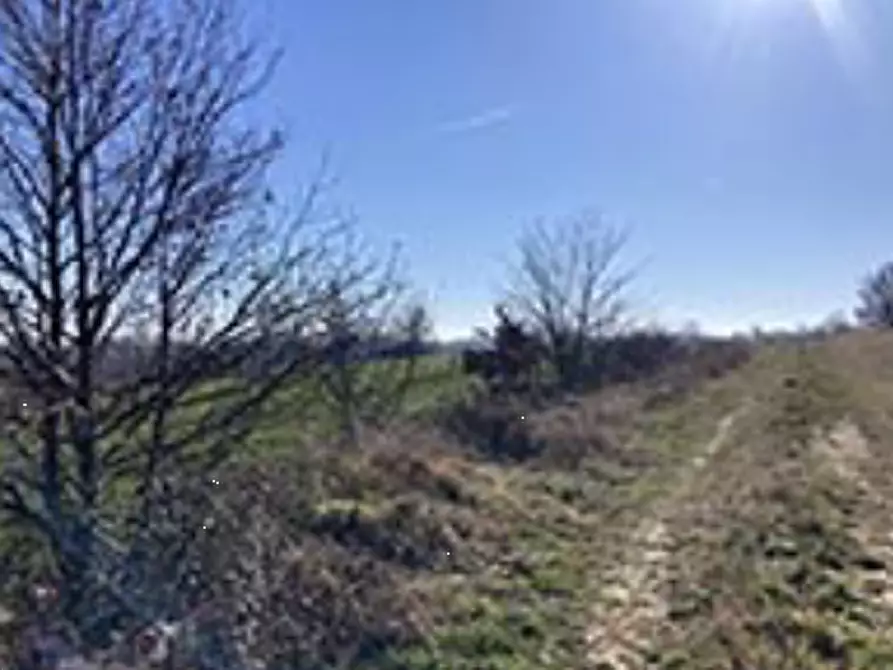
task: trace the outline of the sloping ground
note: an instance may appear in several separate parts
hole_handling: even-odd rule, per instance
[[[219,516],[204,548],[216,569],[233,578],[227,596],[258,611],[248,642],[270,666],[294,670],[336,668],[408,670],[671,669],[808,670],[893,667],[893,338],[858,334],[806,346],[767,350],[742,369],[700,385],[688,396],[670,397],[643,386],[622,387],[556,409],[511,417],[502,433],[523,445],[524,461],[501,460],[425,428],[410,428],[371,439],[358,451],[277,449],[275,462],[252,464],[220,486],[235,513]]]
[[[668,398],[666,390],[647,385],[620,387],[549,410],[504,416],[508,428],[497,432],[522,444],[523,460],[507,460],[421,425],[370,437],[360,449],[306,448],[284,419],[282,429],[267,433],[248,461],[220,476],[220,507],[193,551],[211,580],[220,577],[215,609],[239,628],[244,649],[264,667],[302,670],[336,668],[563,670],[588,667],[592,609],[601,587],[598,574],[628,549],[628,525],[638,522],[666,488],[668,474],[680,472],[717,433],[717,425],[737,407],[743,375],[703,385],[689,379],[673,388],[693,390],[691,395]],[[15,610],[15,623],[0,632],[0,666],[5,667],[3,644],[20,640],[29,614],[9,592],[0,601]]]
[[[712,445],[733,414],[740,392],[740,380],[727,380],[707,387],[687,402],[648,413],[643,408],[650,396],[639,389],[622,390],[580,401],[576,405],[525,417],[530,440],[545,445],[539,457],[514,465],[466,459],[460,482],[475,503],[474,517],[480,522],[486,518],[499,533],[488,541],[470,541],[457,550],[457,556],[477,555],[476,567],[417,575],[410,587],[434,615],[424,640],[369,659],[367,668],[567,669],[591,667],[594,605],[604,585],[598,576],[628,550],[628,529],[666,488],[668,474],[680,472],[700,453],[690,445]]]
[[[618,628],[645,637],[651,624],[665,615],[658,588],[666,555],[665,497],[680,497],[725,442],[739,419],[748,412],[750,403],[743,400],[761,373],[760,365],[699,388],[695,394],[670,401],[658,390],[661,409],[650,409],[655,403],[655,389],[623,388],[581,400],[569,406],[525,418],[531,441],[544,444],[541,456],[516,465],[476,463],[464,477],[465,484],[476,492],[478,518],[489,518],[505,533],[502,544],[482,560],[488,568],[477,574],[428,574],[414,583],[438,616],[424,643],[391,652],[368,662],[368,668],[460,668],[477,669],[592,668]],[[636,601],[619,618],[616,610],[600,609],[599,602],[632,600]],[[651,547],[639,555],[640,543]]]
[[[651,656],[651,646],[670,615],[670,603],[664,591],[670,583],[674,554],[680,546],[671,529],[703,469],[709,466],[716,454],[729,438],[730,432],[751,407],[746,403],[726,415],[719,423],[715,433],[697,454],[667,481],[667,493],[654,502],[630,535],[629,552],[623,555],[621,562],[605,571],[598,579],[602,590],[593,610],[593,622],[588,632],[589,660],[598,667],[627,668],[636,667]]]
[[[893,667],[893,467],[893,339],[860,335],[806,346],[789,346],[765,352],[747,367],[701,389],[699,393],[654,411],[641,399],[624,404],[624,396],[586,400],[571,410],[558,410],[530,419],[548,446],[565,454],[564,444],[590,443],[590,451],[572,466],[559,467],[547,459],[511,466],[476,463],[462,479],[478,500],[476,519],[488,518],[506,533],[481,559],[487,570],[426,574],[412,583],[436,616],[423,642],[371,659],[367,667],[418,668],[589,668],[800,669]]]
[[[269,649],[278,643],[294,668],[344,667],[373,669],[562,670],[591,667],[592,608],[602,590],[603,572],[620,561],[629,548],[629,526],[640,522],[668,490],[671,477],[685,477],[697,458],[720,447],[754,375],[748,371],[698,387],[690,396],[659,399],[660,409],[654,409],[656,388],[630,386],[578,400],[568,406],[513,417],[503,436],[526,445],[524,461],[502,461],[424,429],[380,436],[358,453],[315,453],[299,470],[305,474],[292,499],[303,498],[302,527],[289,530],[298,560],[294,585],[300,589],[307,606],[284,611],[292,636],[259,644]]]
[[[865,395],[865,384],[879,375],[857,343],[836,341],[773,356],[753,379],[746,407],[720,424],[716,436],[651,505],[650,513],[630,535],[625,562],[594,577],[607,585],[614,583],[594,609],[590,654],[591,668],[873,668],[893,666],[893,491],[890,481],[890,434],[877,427],[886,415],[883,394]],[[621,601],[618,608],[603,604],[612,598]]]

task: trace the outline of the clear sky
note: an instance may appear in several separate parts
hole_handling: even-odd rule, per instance
[[[299,189],[324,148],[330,148],[339,201],[355,210],[369,235],[381,242],[396,238],[405,245],[414,279],[428,293],[440,332],[451,337],[487,320],[517,233],[529,220],[595,209],[633,229],[628,261],[646,263],[635,290],[641,315],[675,325],[693,319],[709,331],[815,322],[835,310],[851,311],[858,277],[893,253],[893,0],[244,0],[251,3],[251,25],[285,48],[285,56],[260,108],[262,120],[283,125],[291,142],[273,177],[279,190]]]

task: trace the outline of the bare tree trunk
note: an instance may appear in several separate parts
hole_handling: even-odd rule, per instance
[[[58,0],[54,0],[52,4],[45,7],[46,31],[55,42],[48,55],[50,61],[47,75],[45,105],[45,136],[43,148],[48,168],[48,189],[46,210],[45,242],[47,246],[46,273],[49,283],[48,336],[45,341],[49,364],[54,367],[60,366],[62,351],[63,306],[60,265],[60,229],[62,213],[59,118],[61,72],[58,49],[58,42],[61,31],[61,12]],[[54,382],[50,382],[48,392],[44,400],[43,452],[44,456],[44,492],[46,506],[52,523],[61,525],[61,476],[60,469],[59,406],[62,400]]]

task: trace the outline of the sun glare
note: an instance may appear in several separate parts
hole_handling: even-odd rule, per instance
[[[826,42],[833,52],[836,59],[850,78],[861,79],[867,75],[868,63],[868,54],[864,38],[857,19],[858,0],[731,0],[726,6],[729,10],[727,18],[731,23],[748,32],[754,31],[757,24],[767,25],[773,22],[777,12],[790,10],[809,13],[820,28]]]
[[[855,3],[851,0],[804,0],[810,7],[821,27],[838,60],[851,77],[858,78],[865,76],[869,64],[864,36],[860,32],[855,13]]]
[[[816,16],[824,26],[828,27],[839,24],[845,17],[843,9],[843,0],[805,0],[811,7]]]

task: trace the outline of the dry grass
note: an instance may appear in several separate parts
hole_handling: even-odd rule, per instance
[[[665,591],[669,606],[660,634],[649,647],[651,665],[668,668],[885,668],[893,659],[890,641],[891,608],[884,604],[886,558],[879,557],[889,550],[868,538],[888,537],[893,525],[885,497],[866,493],[871,488],[861,472],[878,468],[880,462],[854,423],[843,423],[858,406],[845,377],[839,374],[834,358],[824,345],[776,359],[777,371],[762,390],[762,398],[735,438],[709,462],[693,488],[676,505],[668,533],[675,538]]]
[[[233,470],[221,485],[222,512],[205,540],[206,567],[222,579],[221,600],[234,612],[247,603],[257,626],[250,632],[254,654],[274,667],[307,668],[521,670],[592,668],[795,669],[872,668],[893,666],[893,512],[893,441],[893,338],[878,333],[856,333],[809,345],[783,345],[761,352],[742,369],[722,375],[713,371],[620,386],[546,409],[511,404],[463,407],[463,432],[409,424],[366,435],[361,449],[277,449],[275,459],[260,458]]]
[[[268,658],[291,659],[292,667],[424,668],[586,668],[588,664],[588,638],[600,567],[626,546],[625,524],[660,495],[669,472],[676,472],[690,457],[692,445],[708,444],[718,421],[737,401],[736,381],[717,382],[658,410],[645,411],[655,385],[629,385],[546,410],[504,406],[497,408],[515,440],[537,447],[510,459],[426,426],[403,425],[382,434],[368,434],[360,451],[347,451],[319,446],[267,464],[255,464],[230,480],[233,498],[246,491],[266,491],[243,528],[236,517],[219,534],[232,549],[233,538],[250,535],[260,517],[268,518],[270,553],[280,552],[262,599],[264,630],[278,632],[257,636],[255,643]],[[235,601],[255,586],[243,585],[228,594]],[[224,572],[233,567],[225,561],[218,569]]]

